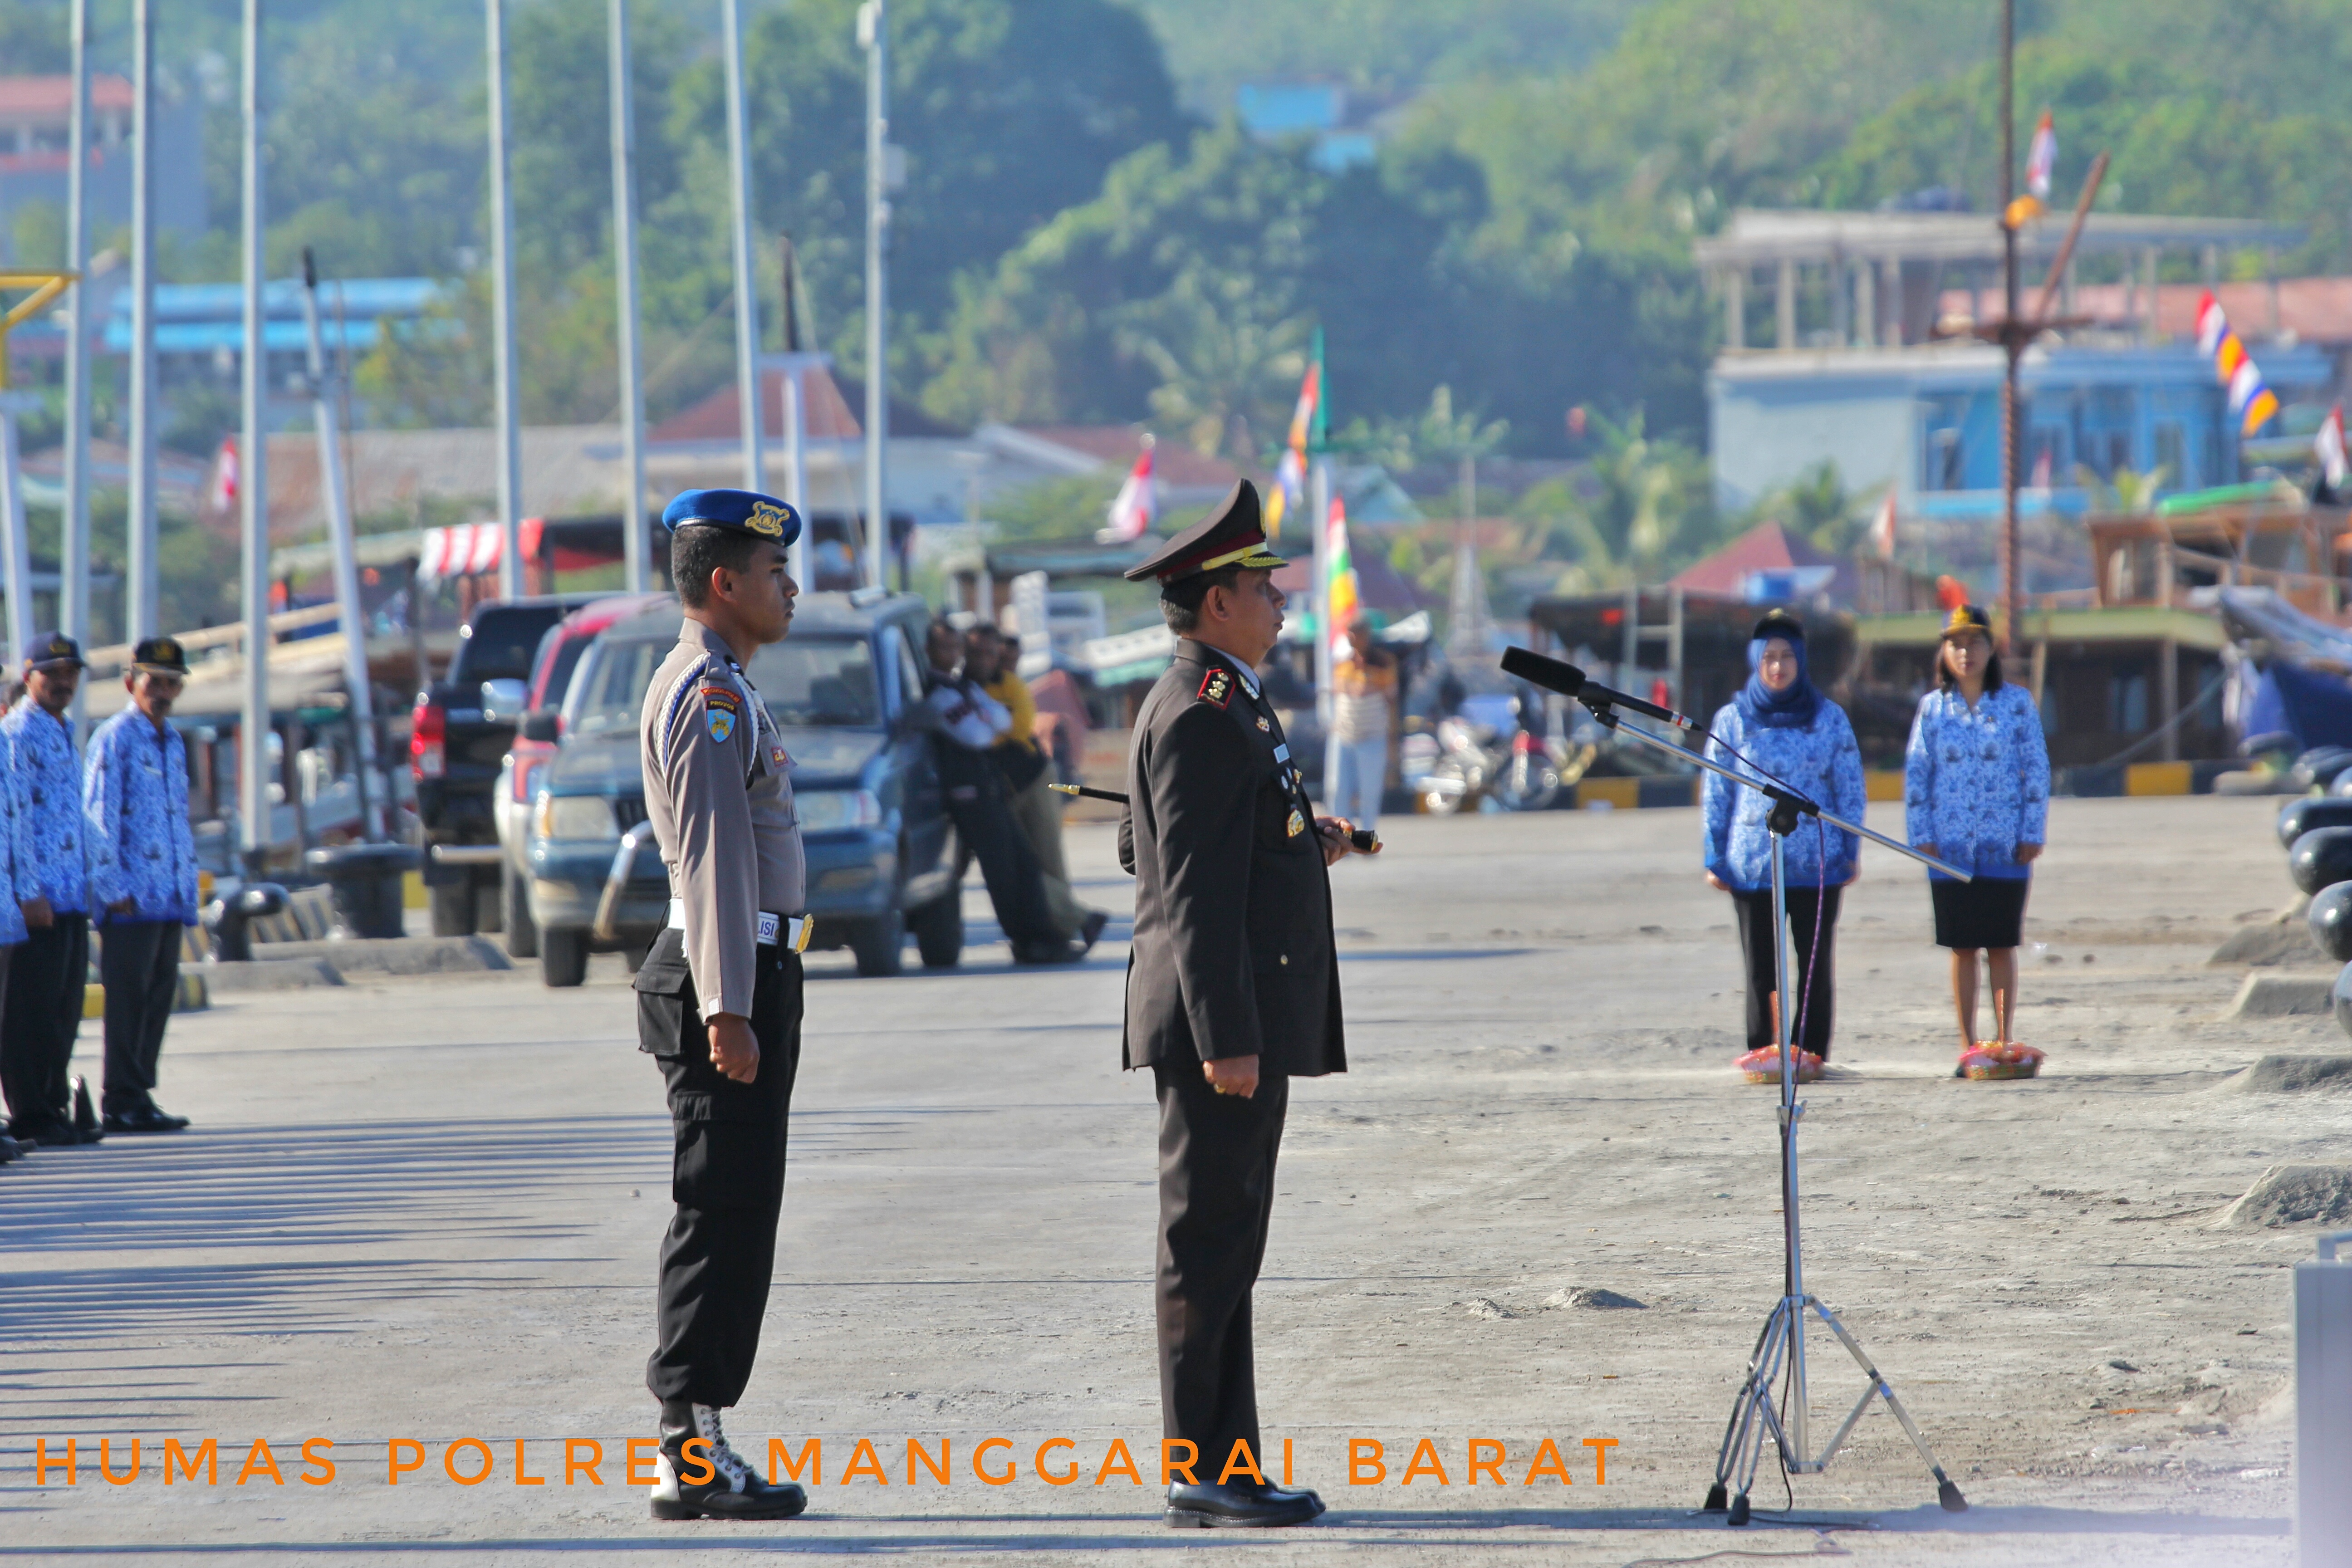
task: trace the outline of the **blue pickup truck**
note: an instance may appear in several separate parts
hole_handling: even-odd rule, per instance
[[[926,967],[952,967],[961,958],[962,933],[956,848],[922,707],[921,639],[929,611],[919,596],[865,592],[803,594],[789,637],[760,651],[746,671],[780,730],[788,753],[807,864],[808,913],[814,917],[812,948],[851,948],[861,975],[898,974],[909,932]],[[544,979],[552,987],[581,984],[591,952],[622,952],[635,963],[667,921],[670,887],[646,820],[637,734],[642,703],[655,671],[676,643],[682,616],[674,604],[614,624],[589,648],[565,698],[561,741],[530,814],[526,857]]]

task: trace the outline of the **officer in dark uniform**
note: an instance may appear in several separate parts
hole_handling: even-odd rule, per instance
[[[787,1123],[802,1028],[805,866],[782,742],[742,667],[788,631],[798,589],[785,571],[786,551],[803,525],[789,505],[752,491],[714,489],[682,492],[663,514],[673,535],[673,575],[685,612],[678,643],[655,674],[642,710],[639,740],[647,812],[674,892],[668,927],[656,938],[635,977],[641,1047],[661,1065],[674,1126],[673,1217],[659,1253],[658,1343],[647,1364],[647,1386],[661,1405],[653,1517],[773,1520],[801,1513],[807,1501],[801,1487],[770,1484],[730,1445],[719,1422],[748,1385],[770,1287],[785,1171]]]
[[[1161,1115],[1157,1318],[1165,1436],[1195,1445],[1193,1480],[1171,1483],[1165,1518],[1174,1527],[1303,1524],[1324,1510],[1316,1494],[1269,1484],[1255,1405],[1250,1300],[1266,1242],[1289,1079],[1346,1069],[1327,868],[1349,852],[1348,822],[1314,816],[1280,724],[1254,672],[1278,639],[1286,600],[1270,577],[1283,559],[1265,551],[1257,491],[1243,480],[1213,512],[1126,575],[1160,581],[1163,616],[1180,638],[1171,666],[1144,700],[1135,727],[1120,858],[1138,880],[1125,1017],[1124,1066],[1153,1070]]]

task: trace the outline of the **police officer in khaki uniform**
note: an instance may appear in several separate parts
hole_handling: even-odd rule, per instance
[[[674,892],[668,928],[656,937],[635,977],[641,1048],[660,1063],[674,1125],[673,1217],[660,1249],[657,1345],[647,1364],[647,1387],[661,1403],[659,1478],[650,1502],[653,1517],[772,1520],[800,1514],[807,1501],[801,1487],[770,1484],[727,1442],[719,1413],[738,1402],[750,1379],[769,1290],[785,1172],[787,1121],[802,1029],[805,869],[784,751],[771,716],[743,671],[758,648],[787,635],[799,586],[786,574],[786,551],[803,525],[789,505],[752,491],[706,489],[680,493],[663,514],[673,536],[672,573],[685,613],[678,643],[656,672],[641,713],[640,740],[647,812]]]
[[[1244,480],[1211,515],[1127,575],[1160,581],[1163,615],[1180,638],[1171,665],[1145,699],[1135,725],[1121,860],[1138,879],[1126,1010],[1123,1065],[1153,1070],[1160,1113],[1157,1319],[1165,1436],[1194,1445],[1194,1480],[1170,1485],[1165,1521],[1175,1527],[1302,1524],[1324,1511],[1317,1494],[1271,1485],[1257,1419],[1250,1297],[1266,1246],[1289,1079],[1346,1070],[1327,868],[1349,851],[1348,821],[1314,816],[1280,723],[1254,671],[1279,637],[1285,598],[1270,579],[1282,559],[1265,551],[1256,491]]]

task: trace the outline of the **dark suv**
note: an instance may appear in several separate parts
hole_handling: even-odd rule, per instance
[[[814,917],[813,948],[852,948],[861,975],[896,975],[909,931],[927,967],[955,965],[963,944],[955,847],[929,744],[919,651],[929,610],[918,595],[803,594],[789,637],[758,653],[746,671],[778,726],[788,754],[807,865],[807,912]],[[558,752],[541,770],[525,850],[544,978],[551,986],[580,984],[592,951],[622,951],[635,962],[667,921],[671,889],[646,823],[637,730],[651,677],[677,642],[682,616],[675,605],[614,624],[587,651],[566,695]]]
[[[411,717],[411,766],[425,856],[423,871],[435,935],[459,935],[501,929],[500,862],[494,804],[497,784],[525,703],[533,658],[545,634],[572,610],[609,595],[585,594],[488,602],[476,606],[461,628],[458,645],[445,679],[418,693]]]

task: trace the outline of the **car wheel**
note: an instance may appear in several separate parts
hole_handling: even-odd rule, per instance
[[[590,956],[586,931],[576,928],[545,928],[540,931],[540,954],[544,984],[551,987],[577,987],[584,983]]]
[[[915,935],[923,966],[937,969],[953,968],[959,963],[963,942],[963,926],[960,889],[910,912],[906,921]]]
[[[473,935],[476,930],[476,903],[470,879],[452,883],[435,885],[427,889],[432,934],[440,937]]]
[[[509,956],[520,959],[535,958],[539,951],[539,931],[530,908],[527,881],[509,865],[501,868],[501,901],[503,905],[505,944]]]
[[[903,950],[906,923],[902,911],[894,909],[873,920],[857,922],[848,941],[855,956],[857,973],[866,977],[889,977],[900,974],[903,969]]]

